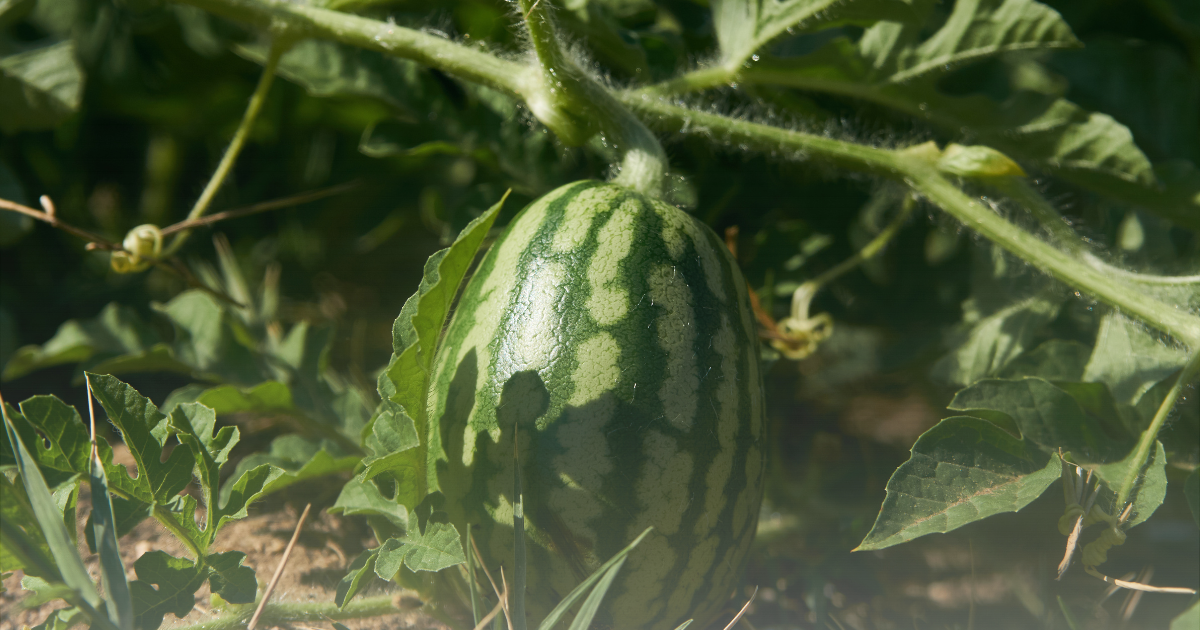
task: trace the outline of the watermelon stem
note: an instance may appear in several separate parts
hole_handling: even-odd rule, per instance
[[[601,134],[604,144],[616,150],[620,160],[614,166],[613,182],[656,198],[662,198],[668,161],[661,144],[652,131],[595,79],[591,77],[566,55],[560,42],[547,4],[544,0],[520,0],[519,5],[537,60],[534,70],[526,76],[521,92],[534,115],[568,145],[580,145],[597,133]]]

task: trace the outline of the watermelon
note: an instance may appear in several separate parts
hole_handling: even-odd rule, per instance
[[[527,607],[536,622],[597,567],[651,525],[655,531],[634,550],[607,594],[597,626],[670,630],[691,617],[700,628],[726,605],[755,534],[764,477],[763,398],[756,337],[745,281],[717,234],[683,211],[614,184],[584,180],[561,187],[523,209],[485,255],[465,288],[435,356],[429,413],[437,428],[429,439],[430,473],[435,474],[451,521],[464,533],[467,522],[493,576],[502,565],[511,581],[514,564],[514,464],[519,461],[522,476],[528,574]]]

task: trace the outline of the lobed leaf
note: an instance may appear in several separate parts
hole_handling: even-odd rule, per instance
[[[121,465],[106,464],[105,469],[113,486],[131,488],[133,497],[143,502],[158,505],[167,505],[191,482],[195,459],[192,449],[174,449],[164,459],[163,448],[170,433],[170,423],[150,400],[142,396],[131,387],[112,376],[89,374],[94,394],[107,414],[110,421],[117,427],[137,464],[139,477],[132,479]]]
[[[386,580],[392,580],[403,564],[413,571],[426,571],[435,572],[459,564],[465,563],[466,559],[459,534],[452,524],[431,522],[427,526],[425,532],[421,533],[414,520],[410,525],[403,537],[386,539],[378,550],[378,554],[375,565],[375,571],[378,576]]]
[[[180,618],[186,616],[195,605],[195,593],[208,577],[207,567],[198,565],[186,559],[174,557],[160,550],[151,550],[141,555],[133,564],[138,579],[130,584],[135,616],[135,624],[138,630],[155,630],[162,624],[163,616],[169,612]]]
[[[231,604],[246,604],[255,602],[257,591],[257,583],[254,570],[242,564],[246,557],[244,553],[235,551],[207,555],[205,560],[210,570],[208,577],[212,591]]]
[[[327,440],[313,440],[297,435],[285,435],[273,440],[267,451],[253,453],[243,458],[235,469],[232,477],[236,479],[246,472],[265,464],[281,469],[281,474],[262,488],[263,495],[273,493],[300,482],[354,469],[361,460],[359,455],[346,455],[338,445]]]
[[[931,533],[943,533],[998,513],[1019,511],[1035,499],[1060,476],[1060,464],[1057,457],[1013,436],[986,420],[968,417],[950,417],[922,434],[913,447],[910,459],[897,469],[887,484],[885,499],[875,523],[856,551],[883,549]]]
[[[393,326],[393,358],[380,381],[380,394],[385,402],[371,427],[371,435],[366,441],[373,446],[373,456],[363,461],[366,465],[360,477],[369,479],[384,472],[398,472],[403,480],[405,505],[411,510],[430,492],[437,489],[436,475],[426,472],[426,458],[435,455],[427,452],[431,445],[423,440],[416,449],[412,439],[413,435],[419,440],[435,434],[425,412],[432,363],[440,334],[450,313],[451,305],[466,274],[506,198],[507,192],[502,199],[465,227],[450,247],[439,251],[427,260],[419,289],[405,303]],[[408,421],[414,426],[409,434]]]

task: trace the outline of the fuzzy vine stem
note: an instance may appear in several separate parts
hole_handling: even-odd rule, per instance
[[[241,121],[232,139],[216,169],[185,220],[191,222],[199,220],[208,209],[217,192],[229,175],[262,108],[274,79],[278,63],[284,52],[290,48],[292,40],[278,36],[273,38],[262,74]],[[190,236],[191,229],[184,229],[164,249],[162,256],[169,256],[178,251]]]
[[[653,133],[606,89],[588,76],[564,54],[555,31],[549,3],[543,0],[520,0],[519,5],[532,41],[539,70],[532,78],[532,84],[525,90],[527,103],[535,115],[569,144],[580,144],[599,131],[621,156],[619,167],[614,182],[655,197],[662,195],[667,163],[665,152]]]
[[[731,144],[772,153],[817,158],[833,166],[903,182],[980,234],[1061,281],[1176,337],[1194,350],[1200,348],[1200,318],[1151,297],[1037,238],[1012,224],[966,194],[930,166],[906,159],[899,152],[773,127],[686,108],[644,91],[610,93],[591,81],[598,92],[616,100],[646,124],[660,131],[708,133]],[[374,20],[280,0],[173,0],[265,29],[282,23],[294,37],[318,37],[411,59],[454,75],[492,87],[530,102],[527,67],[442,38]]]
[[[393,594],[358,598],[349,602],[342,609],[333,603],[299,602],[272,602],[265,605],[258,621],[263,626],[284,626],[300,622],[323,622],[327,620],[345,620],[381,616],[399,612],[393,603]],[[173,630],[238,630],[243,629],[256,607],[252,604],[227,606],[216,619],[189,625],[173,628]]]

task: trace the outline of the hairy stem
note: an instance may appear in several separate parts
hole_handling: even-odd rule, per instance
[[[540,76],[534,88],[526,91],[526,101],[536,116],[554,130],[559,137],[569,144],[580,144],[598,130],[621,156],[615,182],[651,196],[661,196],[667,165],[666,153],[653,133],[606,89],[588,76],[564,54],[558,40],[547,0],[520,0],[520,5],[538,60]]]
[[[187,221],[196,221],[207,211],[213,199],[232,169],[261,110],[273,81],[278,63],[282,55],[291,46],[290,41],[277,36],[272,42],[262,74],[241,121],[230,144],[209,181],[187,216]],[[169,256],[178,251],[190,236],[191,230],[182,230],[163,251],[163,256]]]
[[[265,627],[290,625],[298,622],[324,622],[329,619],[336,620],[356,619],[386,615],[399,612],[392,603],[393,595],[377,595],[379,596],[357,598],[346,604],[345,608],[338,608],[335,603],[297,602],[273,602],[265,605],[259,619],[259,624]],[[231,605],[221,610],[220,616],[213,620],[175,628],[172,630],[233,630],[243,628],[255,609],[255,604]]]

